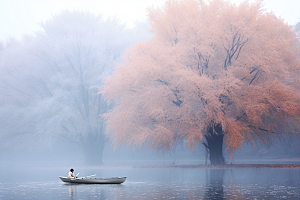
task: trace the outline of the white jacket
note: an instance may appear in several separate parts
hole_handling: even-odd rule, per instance
[[[70,171],[68,175],[68,178],[76,178],[73,172]]]

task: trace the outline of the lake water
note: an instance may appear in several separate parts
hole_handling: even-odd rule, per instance
[[[300,169],[206,169],[198,168],[194,169],[184,168],[127,168],[97,169],[75,168],[75,174],[80,173],[79,176],[85,176],[95,174],[99,177],[127,176],[127,180],[123,184],[109,185],[67,184],[62,182],[58,176],[67,176],[69,170],[67,168],[51,169],[38,169],[25,169],[21,170],[11,169],[1,169],[0,176],[0,199],[105,199],[139,199],[235,199],[239,200],[246,199],[300,199]]]

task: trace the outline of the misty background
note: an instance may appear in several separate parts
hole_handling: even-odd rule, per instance
[[[61,166],[104,165],[199,164],[207,163],[207,155],[202,143],[192,149],[187,149],[187,142],[177,144],[168,152],[159,151],[148,149],[147,143],[139,148],[135,148],[123,146],[115,150],[113,142],[105,133],[105,122],[101,115],[109,111],[114,105],[104,101],[98,92],[107,76],[112,75],[115,68],[123,62],[122,57],[126,50],[138,42],[148,40],[151,36],[146,18],[146,6],[162,6],[164,1],[154,1],[150,4],[145,1],[112,1],[112,4],[104,3],[96,6],[97,1],[74,2],[66,1],[59,3],[55,1],[48,2],[43,5],[36,1],[1,1],[0,6],[0,113],[0,165],[9,167],[28,166]],[[242,149],[236,152],[234,161],[225,153],[227,163],[244,163],[251,162],[266,163],[274,161],[279,162],[295,162],[300,160],[300,148],[298,138],[281,141],[277,140],[273,146],[267,148],[258,143],[255,148],[244,144]],[[283,7],[280,1],[265,1],[266,7],[284,17],[287,22],[299,30],[299,15],[297,10],[298,1],[285,1]]]

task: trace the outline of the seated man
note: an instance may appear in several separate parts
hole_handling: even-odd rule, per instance
[[[70,171],[68,175],[68,178],[77,178],[77,176],[75,176],[73,172],[74,172],[74,169],[70,169]]]

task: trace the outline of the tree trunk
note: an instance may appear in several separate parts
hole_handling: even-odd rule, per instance
[[[104,147],[105,146],[105,142],[104,142],[100,144],[98,143],[88,143],[82,147],[83,149],[84,157],[85,161],[85,165],[92,166],[97,166],[102,165],[104,164],[102,160]]]
[[[223,165],[225,164],[225,160],[223,154],[223,142],[224,134],[223,136],[222,126],[219,124],[218,124],[214,126],[214,130],[213,131],[213,127],[208,127],[207,133],[208,133],[205,137],[207,144],[203,143],[203,144],[206,148],[208,150],[209,156],[210,161],[211,165]]]

